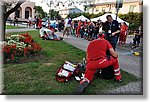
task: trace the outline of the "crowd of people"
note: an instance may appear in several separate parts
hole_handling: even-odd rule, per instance
[[[82,21],[84,20],[73,21],[69,16],[64,20],[65,19],[58,20],[57,17],[54,24],[51,24],[50,19],[47,18],[49,25],[47,28],[51,30],[53,27],[53,29],[57,28],[58,31],[62,31],[63,29],[63,37],[62,35],[63,39],[65,35],[69,36],[70,34],[76,37],[82,38],[87,40],[91,41],[98,38],[99,33],[102,32],[105,34],[105,39],[107,39],[113,45],[114,49],[119,39],[119,45],[123,45],[126,44],[127,34],[128,36],[129,32],[128,26],[125,22],[119,23],[116,21],[112,19],[111,15],[108,15],[106,19],[108,20],[105,22],[101,22],[101,20],[96,21],[98,22],[94,22],[87,20]],[[30,15],[28,18],[28,27],[33,28],[40,29],[43,27],[42,23],[42,19],[40,16],[36,16],[33,18],[32,19]],[[140,27],[138,28],[140,29],[136,29],[134,32],[133,44],[133,48],[138,47],[140,46],[141,38],[142,35]],[[16,16],[15,15],[13,22],[14,22],[14,27],[17,23],[18,26],[18,20]],[[113,32],[118,30],[117,34],[114,34]],[[115,25],[117,26],[114,26]]]
[[[15,27],[17,23],[17,27],[18,26],[18,22],[26,22],[27,23],[27,27],[32,28],[41,29],[42,27],[42,18],[39,16],[35,16],[33,19],[30,15],[27,20],[21,21],[17,18],[17,17],[16,15],[12,21]]]
[[[114,47],[114,49],[119,39],[119,45],[123,45],[126,44],[127,34],[128,36],[129,32],[128,26],[125,22],[119,23],[118,22],[118,21],[112,19],[111,15],[108,15],[106,19],[108,20],[106,22],[102,22],[99,20],[96,22],[89,21],[85,20],[85,21],[80,20],[76,21],[72,21],[70,17],[69,16],[65,19],[64,23],[65,29],[64,27],[63,38],[66,33],[67,37],[68,37],[69,33],[70,34],[77,37],[86,39],[87,40],[91,41],[95,39],[98,39],[99,32],[101,32],[105,33],[106,36],[105,36],[107,40],[112,40],[109,42],[113,43]],[[140,42],[141,34],[139,29],[136,29],[134,32],[135,36],[133,40],[133,46],[139,46]],[[115,35],[113,32],[117,31]],[[138,36],[137,34],[138,32]]]
[[[106,19],[108,20],[105,22],[101,22],[101,20],[99,20],[96,22],[94,22],[86,20],[82,21],[84,20],[73,21],[69,16],[64,20],[62,19],[60,20],[56,19],[55,25],[50,25],[50,21],[48,18],[49,22],[48,26],[47,28],[51,30],[51,28],[55,29],[56,27],[58,31],[62,31],[63,29],[63,37],[62,35],[63,39],[66,34],[67,36],[67,38],[70,34],[72,35],[81,38],[91,41],[98,38],[99,33],[102,32],[105,34],[105,39],[107,39],[113,45],[114,49],[119,39],[119,45],[123,45],[126,44],[126,39],[129,32],[128,26],[125,22],[119,23],[115,20],[112,19],[111,15],[108,15]],[[41,29],[43,27],[42,22],[42,18],[40,16],[36,16],[33,18],[32,19],[29,15],[28,20],[28,27],[39,29]],[[140,43],[141,33],[139,29],[138,29],[134,31],[134,34],[135,36],[133,40],[133,45],[134,47],[138,47]],[[17,17],[15,17],[14,20],[14,26],[17,19]],[[114,32],[117,31],[117,33],[116,34],[112,33]]]
[[[123,45],[126,44],[127,34],[128,36],[129,32],[128,26],[125,22],[119,23],[116,21],[112,19],[111,15],[106,16],[108,17],[106,22],[101,22],[101,20],[99,20],[96,22],[94,22],[86,20],[82,21],[84,20],[73,21],[69,16],[64,20],[62,19],[60,20],[56,19],[55,25],[51,24],[50,19],[47,19],[49,23],[47,28],[49,29],[53,28],[53,29],[57,28],[58,32],[59,31],[65,30],[63,32],[63,37],[62,35],[63,39],[66,34],[67,36],[67,38],[70,34],[72,35],[81,38],[91,41],[95,39],[98,39],[99,32],[101,32],[105,33],[106,36],[104,37],[108,40],[112,40],[109,42],[113,43],[114,49],[119,39],[119,45]],[[33,18],[32,19],[30,15],[28,18],[28,27],[32,28],[41,29],[43,27],[42,22],[42,18],[40,16],[36,16]],[[141,39],[142,34],[140,28],[138,30],[137,28],[134,32],[135,37],[133,39],[133,47],[139,47]],[[18,20],[16,16],[15,15],[14,22],[14,27]],[[109,31],[117,31],[115,30],[119,30],[120,31],[116,33],[118,34],[113,34],[113,33]],[[117,24],[116,26],[112,26],[115,24]]]
[[[32,19],[30,15],[28,18],[28,24],[29,28],[33,28],[40,29],[42,28],[42,18],[40,16],[36,16]]]

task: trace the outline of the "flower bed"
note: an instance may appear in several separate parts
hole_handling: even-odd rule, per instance
[[[34,41],[31,36],[27,33],[26,34],[22,34],[7,36],[5,37],[5,41],[4,41],[2,46],[3,50],[2,49],[4,56],[4,62],[9,61],[15,61],[20,58],[26,56],[34,55],[40,51],[41,51],[41,46],[35,42]]]

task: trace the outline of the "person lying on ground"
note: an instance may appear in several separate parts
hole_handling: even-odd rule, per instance
[[[43,28],[41,29],[40,30],[40,38],[42,38],[44,40],[55,40],[56,41],[63,40],[63,38],[57,36],[54,32],[54,31],[44,28]]]

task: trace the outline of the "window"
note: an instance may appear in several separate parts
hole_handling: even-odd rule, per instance
[[[130,12],[134,12],[136,8],[136,5],[130,5],[129,13]]]
[[[102,12],[105,12],[106,8],[107,7],[102,7]]]
[[[99,8],[96,8],[96,12],[99,12]]]

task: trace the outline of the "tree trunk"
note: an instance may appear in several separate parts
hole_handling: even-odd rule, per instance
[[[2,32],[2,40],[6,39],[5,38],[6,28],[6,23],[7,19],[11,13],[15,12],[20,6],[20,5],[26,1],[27,0],[19,0],[17,4],[16,3],[15,7],[6,12],[6,8],[7,10],[5,3],[3,6],[3,11],[2,9],[3,13],[3,20],[2,29],[3,27]]]
[[[1,25],[0,30],[0,37],[1,39],[0,40],[3,41],[4,39],[5,30],[4,25],[5,25],[4,22],[4,11],[5,13],[4,9],[4,5],[2,5],[1,1],[0,4],[1,2],[0,7],[0,16],[1,14],[0,21],[0,27]]]
[[[2,10],[4,11],[2,17],[3,15],[2,19],[3,17],[2,23],[3,21],[2,28],[2,41],[6,40],[5,39],[5,35],[6,31],[5,27],[6,29],[6,20],[8,19],[5,18],[5,14],[4,14],[6,10],[6,6],[4,5],[3,4]]]

